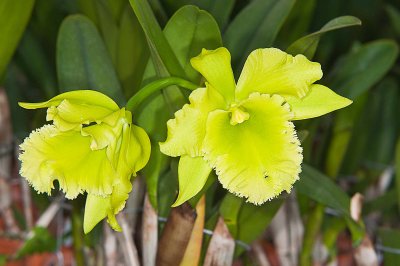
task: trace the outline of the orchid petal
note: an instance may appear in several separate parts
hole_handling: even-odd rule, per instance
[[[111,195],[104,197],[91,194],[88,194],[86,201],[84,219],[84,232],[87,233],[91,231],[100,221],[106,217],[108,218],[107,221],[110,225],[115,231],[122,231],[122,230],[117,221],[115,215],[119,213],[124,207],[129,196],[129,193],[132,189],[132,185],[128,179],[121,179],[121,183],[116,184]]]
[[[252,92],[258,92],[262,94],[271,94],[290,95],[299,97],[303,97],[307,94],[310,85],[322,77],[322,71],[319,63],[309,61],[305,56],[301,55],[293,56],[275,48],[268,48],[264,49],[258,49],[252,52],[247,59],[237,84],[236,93],[236,100],[246,99]]]
[[[249,98],[241,103],[240,107],[249,114],[249,119],[235,125],[231,125],[231,111],[217,110],[210,113],[207,123],[204,145],[205,158],[212,167],[216,170],[218,177],[224,188],[239,196],[248,198],[249,203],[260,204],[275,197],[285,190],[290,191],[293,184],[298,178],[301,168],[302,157],[300,143],[295,133],[294,125],[289,121],[293,116],[288,105],[281,96],[253,93]]]
[[[203,188],[212,169],[202,157],[192,157],[185,155],[180,157],[178,169],[179,183],[179,192],[178,197],[172,207],[178,206],[182,204],[196,195]]]
[[[189,98],[190,104],[183,105],[183,108],[175,113],[175,118],[170,120],[167,122],[168,130],[168,135],[166,141],[160,144],[160,148],[163,153],[171,156],[190,155],[194,157],[202,155],[202,143],[204,138],[206,122],[208,113],[218,108],[225,108],[225,103],[222,96],[209,84],[207,84],[206,88],[199,88],[192,92]]]
[[[315,84],[310,87],[310,91],[308,93],[304,98],[300,98],[293,96],[289,95],[285,96],[285,100],[291,107],[291,109],[294,114],[293,120],[297,120],[306,119],[317,117],[345,107],[351,104],[353,102],[348,99],[337,94],[328,88],[322,85]]]
[[[20,172],[37,191],[51,193],[51,189],[54,188],[53,181],[58,180],[60,187],[66,194],[66,198],[73,199],[80,193],[87,192],[98,195],[107,195],[111,193],[115,175],[115,171],[107,157],[105,149],[92,151],[90,148],[90,137],[83,137],[79,131],[72,131],[64,132],[58,131],[56,127],[52,125],[46,125],[41,128],[33,132],[29,136],[20,147],[22,151],[19,157],[22,163]]]
[[[215,50],[209,50],[203,49],[200,55],[191,59],[190,61],[192,66],[205,77],[206,80],[226,99],[228,103],[234,99],[235,82],[231,66],[231,57],[229,52],[226,48],[222,47]]]

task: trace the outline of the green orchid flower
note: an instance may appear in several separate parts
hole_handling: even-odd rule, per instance
[[[322,71],[319,63],[312,62],[302,55],[292,56],[276,48],[259,49],[252,52],[247,59],[239,79],[236,85],[230,62],[230,53],[225,47],[210,51],[203,49],[200,55],[191,59],[191,64],[207,80],[205,87],[194,90],[189,97],[190,103],[175,113],[175,118],[168,121],[168,135],[166,141],[160,144],[161,151],[170,156],[180,156],[178,169],[179,181],[179,195],[173,206],[179,205],[197,194],[203,187],[211,170],[214,168],[223,187],[240,197],[246,197],[248,201],[258,205],[277,196],[284,191],[290,192],[301,171],[302,149],[292,121],[316,117],[347,106],[353,102],[335,93],[325,86],[313,83],[322,78]]]
[[[20,146],[21,153],[19,157],[21,164],[20,174],[40,193],[50,193],[54,187],[53,181],[58,180],[59,186],[65,193],[66,198],[73,199],[80,194],[87,192],[84,220],[84,232],[88,233],[99,222],[106,217],[108,222],[114,230],[120,231],[121,229],[116,220],[115,215],[123,209],[132,187],[130,180],[131,176],[144,167],[150,156],[150,141],[145,131],[141,128],[132,124],[132,117],[131,112],[119,107],[112,99],[98,92],[90,90],[82,90],[63,93],[45,102],[37,103],[18,103],[24,108],[28,109],[47,108],[47,121],[53,121],[53,124],[44,126],[31,133]]]

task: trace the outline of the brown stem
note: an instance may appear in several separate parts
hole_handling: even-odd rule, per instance
[[[161,238],[159,242],[156,263],[156,265],[162,266],[179,265],[184,255],[186,249],[189,242],[196,218],[197,215],[195,210],[187,203],[184,204],[172,209],[169,216],[164,228]]]

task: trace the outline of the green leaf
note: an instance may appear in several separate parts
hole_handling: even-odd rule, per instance
[[[2,0],[0,3],[0,80],[3,76],[6,68],[13,54],[24,31],[30,17],[34,4],[34,0],[19,1],[7,0]]]
[[[389,70],[394,64],[398,54],[398,46],[393,40],[378,40],[363,45],[359,48],[340,59],[331,74],[330,87],[339,94],[354,101],[361,94],[369,89],[379,81]]]
[[[400,259],[400,254],[393,252],[393,250],[399,250],[400,248],[400,231],[395,229],[384,228],[380,228],[378,232],[379,237],[381,240],[384,247],[383,252],[385,265],[390,265],[388,266],[394,265],[398,265],[398,263]]]
[[[325,165],[327,175],[335,179],[340,171],[344,157],[348,148],[349,142],[351,138],[353,133],[353,129],[355,121],[359,118],[361,113],[366,105],[366,98],[359,97],[353,104],[345,109],[338,111],[335,118],[333,129],[333,133],[330,140],[329,147],[327,152]]]
[[[209,12],[215,19],[222,30],[225,26],[233,9],[236,0],[217,0],[219,1],[211,0],[166,0],[165,3],[170,11],[175,11],[182,7],[186,5],[194,5]]]
[[[305,164],[303,164],[302,168],[302,172],[300,175],[300,179],[295,183],[295,187],[298,192],[307,196],[320,203],[328,206],[334,209],[343,215],[350,217],[350,199],[346,193],[339,187],[328,177],[312,167]]]
[[[309,28],[314,16],[314,12],[316,5],[317,0],[303,0],[301,1],[296,1],[289,15],[285,21],[280,32],[277,37],[276,41],[277,43],[277,47],[283,46],[287,46],[288,44],[293,42],[306,34]]]
[[[236,239],[245,243],[249,244],[258,238],[267,227],[270,223],[284,201],[284,198],[280,197],[267,202],[260,206],[256,206],[250,203],[243,202],[238,216],[237,223],[237,230]],[[240,255],[245,250],[241,247],[237,245],[235,251],[236,256]]]
[[[81,15],[71,15],[64,20],[60,28],[57,44],[57,72],[59,81],[59,85],[62,92],[73,90],[86,89],[96,90],[109,96],[120,105],[124,104],[125,100],[111,60],[104,44],[94,24],[87,18]]]
[[[390,5],[387,5],[386,8],[386,12],[388,13],[390,21],[391,21],[392,27],[397,35],[397,37],[400,37],[400,10],[399,10],[394,7]]]
[[[116,70],[127,98],[131,97],[134,93],[138,91],[140,86],[145,69],[149,56],[149,51],[144,33],[136,17],[131,8],[127,6],[122,13],[122,16],[120,22],[120,26],[118,39],[117,60]]]
[[[36,83],[43,94],[47,99],[51,98],[56,95],[58,91],[56,83],[56,77],[55,70],[51,66],[50,61],[41,45],[39,40],[31,31],[27,30],[24,35],[20,43],[20,45],[17,51],[17,59],[21,66],[29,77]]]
[[[185,78],[183,69],[175,55],[171,47],[161,29],[154,15],[148,2],[139,0],[130,0],[130,3],[146,36],[152,56],[153,62],[156,62],[156,65],[161,64],[165,69],[168,73],[159,73],[163,76],[168,75]]]
[[[395,155],[395,172],[396,178],[395,180],[397,192],[397,197],[398,207],[400,211],[400,136],[397,141]]]
[[[297,40],[293,43],[287,48],[287,52],[294,55],[298,54],[302,54],[311,60],[313,57],[317,48],[320,39],[322,35],[328,32],[343,28],[352,26],[361,25],[361,21],[357,18],[352,16],[342,16],[331,20],[323,26],[320,30],[303,37]]]
[[[399,86],[394,78],[386,78],[381,82],[380,82],[374,91],[370,92],[370,96],[374,102],[371,106],[378,106],[375,108],[376,114],[371,114],[375,119],[369,125],[368,131],[369,133],[369,139],[367,147],[364,154],[365,158],[369,161],[388,165],[392,163],[394,153],[399,130],[399,119],[398,114],[400,113],[399,102]]]
[[[240,198],[231,193],[228,192],[223,199],[221,204],[219,208],[219,212],[224,221],[228,228],[233,238],[236,238],[237,232],[238,222],[238,218],[241,207],[244,200],[243,198]]]
[[[364,233],[363,225],[354,221],[351,217],[350,212],[350,199],[347,194],[328,177],[310,166],[303,164],[303,170],[300,176],[300,180],[295,185],[295,187],[299,193],[303,194],[321,204],[329,206],[338,212],[345,220],[352,234],[353,242],[358,244],[363,237]]]
[[[178,189],[177,168],[177,160],[173,159],[168,161],[171,163],[167,166],[169,167],[166,172],[159,173],[160,176],[159,181],[157,177],[158,185],[156,199],[157,203],[158,216],[167,218],[169,213],[171,209],[171,206],[174,202],[176,198]]]
[[[398,203],[398,195],[397,188],[394,188],[387,191],[380,196],[366,202],[365,203],[363,207],[363,215],[367,215],[371,213],[376,212],[382,213],[388,211],[392,211],[392,208],[399,204]]]
[[[282,0],[278,1],[274,0],[256,0],[249,3],[234,19],[227,29],[224,36],[224,43],[230,52],[231,52],[233,65],[239,68],[244,64],[244,61],[251,51],[257,48],[271,47],[279,31],[295,2],[294,0]]]
[[[194,6],[185,6],[177,11],[171,18],[165,28],[164,33],[170,46],[173,47],[173,51],[180,64],[184,70],[186,78],[196,83],[199,83],[201,77],[199,73],[193,69],[190,63],[190,59],[199,55],[202,49],[214,49],[222,46],[222,41],[220,32],[217,23],[209,13]]]
[[[54,252],[56,249],[56,241],[46,228],[40,227],[34,227],[32,231],[32,234],[30,238],[25,241],[25,242],[17,252],[16,255],[17,258],[20,258],[24,256],[36,253],[45,252]]]

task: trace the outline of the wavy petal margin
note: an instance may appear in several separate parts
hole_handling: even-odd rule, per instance
[[[262,94],[270,94],[289,95],[296,96],[300,98],[304,97],[307,93],[311,84],[322,78],[323,74],[319,63],[309,61],[304,55],[299,55],[293,56],[275,48],[255,49],[249,56],[246,61],[238,82],[236,90],[236,99],[245,99],[253,92],[258,92]]]
[[[212,112],[208,119],[204,146],[205,158],[216,171],[219,179],[223,186],[236,195],[247,198],[250,202],[258,205],[277,196],[283,191],[290,191],[301,170],[302,150],[293,125],[289,120],[293,117],[289,105],[284,102],[284,98],[277,95],[272,96],[265,94],[254,93],[241,104],[241,108],[250,114],[249,119],[239,124],[234,125],[230,124],[230,112],[219,110]]]

